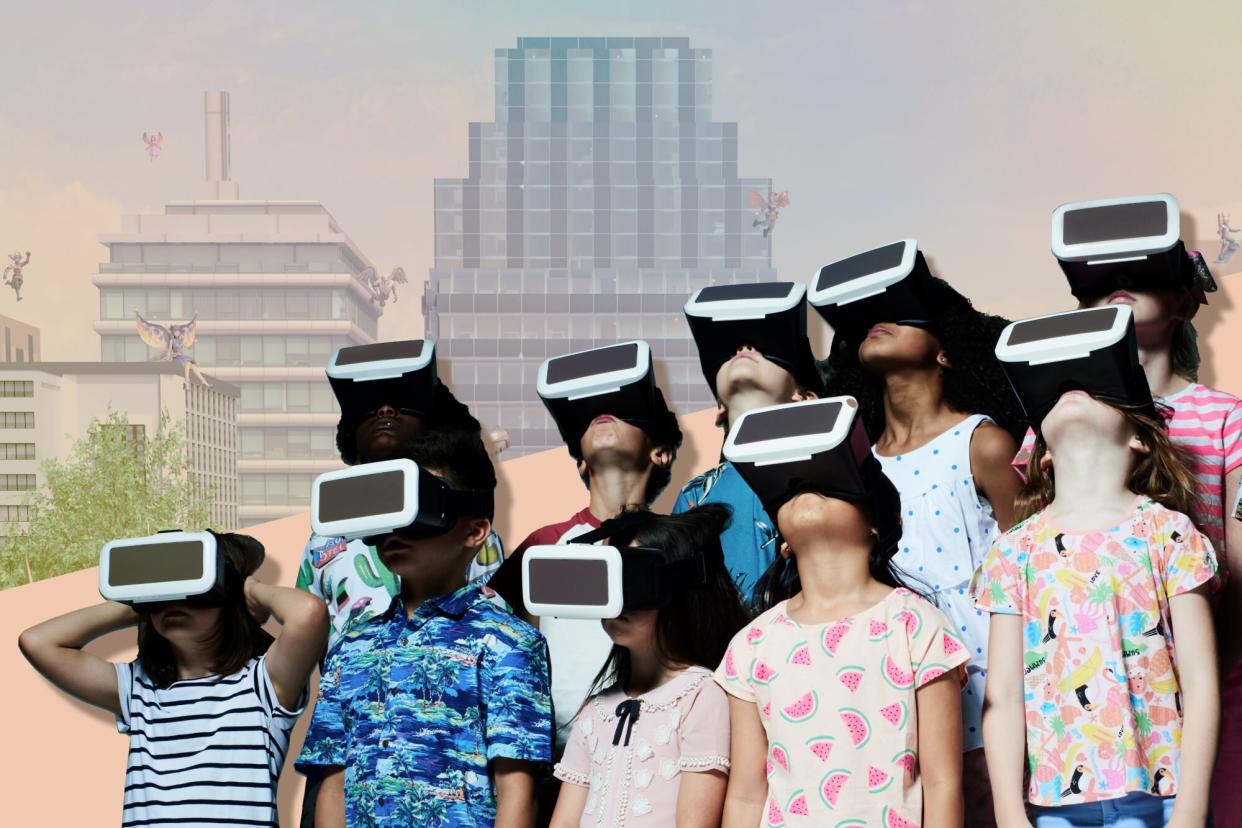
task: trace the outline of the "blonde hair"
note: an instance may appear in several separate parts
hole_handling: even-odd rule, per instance
[[[1101,401],[1123,413],[1139,439],[1149,451],[1137,456],[1133,462],[1127,484],[1134,493],[1144,495],[1170,509],[1185,514],[1198,525],[1198,497],[1191,457],[1185,449],[1172,443],[1168,435],[1166,423],[1159,408],[1154,415],[1144,407]],[[1037,432],[1035,445],[1027,465],[1027,483],[1015,499],[1015,516],[1019,522],[1041,511],[1051,504],[1055,494],[1055,472],[1050,463],[1045,469],[1044,461],[1047,454],[1047,447],[1042,433]]]

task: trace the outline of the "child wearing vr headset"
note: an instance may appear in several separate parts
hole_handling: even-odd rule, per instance
[[[640,820],[654,825],[719,826],[729,767],[728,704],[724,692],[712,681],[712,669],[718,664],[731,637],[749,619],[724,563],[718,537],[730,518],[727,507],[715,503],[672,517],[632,511],[606,523],[596,534],[608,533],[608,543],[621,552],[623,595],[619,612],[603,612],[602,626],[613,646],[593,685],[591,695],[574,720],[572,735],[554,774],[563,782],[551,824],[555,828],[602,825],[618,826]],[[554,591],[574,590],[569,599],[581,601],[586,582],[563,577],[549,587]]]
[[[717,423],[727,434],[732,424],[746,412],[760,407],[821,396],[823,389],[807,335],[805,287],[791,282],[765,283],[712,286],[697,290],[685,307],[685,314],[700,357],[701,370],[717,401]],[[757,582],[776,557],[774,521],[726,458],[720,464],[684,484],[671,510],[676,514],[707,503],[723,503],[732,509],[732,519],[722,538],[726,561],[745,602],[752,603]]]
[[[342,411],[335,440],[342,460],[349,466],[393,458],[434,429],[458,428],[478,432],[482,426],[436,375],[434,344],[425,340],[411,340],[340,349],[328,365],[328,377]],[[384,567],[375,550],[358,539],[312,535],[304,550],[295,586],[324,599],[333,622],[330,646],[348,625],[365,621],[384,612],[400,587],[395,577]],[[493,531],[477,556],[470,561],[466,579],[486,581],[504,560],[504,548],[498,535]]]
[[[997,351],[1037,432],[1027,484],[1018,502],[1019,524],[999,538],[977,574],[971,591],[978,609],[992,614],[985,736],[998,822],[1004,826],[1204,825],[1217,736],[1219,694],[1209,593],[1218,585],[1216,557],[1209,539],[1196,528],[1193,518],[1199,507],[1195,476],[1166,431],[1139,361],[1131,309],[1125,303],[1013,323],[1002,335]],[[1029,769],[1029,818],[1023,807],[1024,768]]]
[[[523,617],[537,624],[548,640],[553,670],[553,696],[559,746],[568,738],[568,724],[586,699],[591,678],[605,661],[611,645],[598,624],[580,619],[551,616],[535,619],[523,602],[521,576],[523,556],[530,547],[570,542],[626,510],[647,509],[668,483],[682,436],[675,414],[669,409],[656,382],[650,349],[644,341],[631,341],[552,358],[541,364],[537,390],[568,448],[589,494],[588,505],[566,520],[534,530],[518,547],[490,584]]]
[[[19,647],[34,667],[66,693],[111,712],[130,742],[122,821],[127,825],[214,822],[222,824],[278,825],[276,792],[292,729],[305,706],[308,680],[326,640],[329,622],[322,602],[296,590],[263,584],[253,576],[265,556],[261,543],[245,535],[178,532],[108,543],[101,556],[100,591],[111,600],[46,621],[21,633]],[[134,662],[115,664],[83,650],[88,642],[107,633],[132,626],[138,629],[138,656]],[[260,627],[272,615],[282,624],[275,640]]]
[[[736,421],[724,451],[776,520],[783,540],[779,559],[761,585],[767,610],[734,637],[715,676],[730,696],[732,763],[723,824],[727,828],[784,824],[792,814],[808,825],[962,825],[961,687],[969,654],[945,615],[903,586],[892,564],[901,533],[900,498],[873,456],[853,398],[839,397],[753,410]]]
[[[1133,310],[1139,354],[1152,394],[1164,406],[1170,439],[1190,452],[1198,497],[1198,520],[1215,547],[1223,570],[1242,553],[1242,521],[1225,519],[1242,482],[1242,399],[1197,382],[1200,360],[1193,318],[1217,286],[1200,252],[1187,250],[1181,240],[1180,206],[1171,194],[1156,194],[1061,205],[1052,216],[1052,249],[1081,308],[1124,304]],[[1236,768],[1242,766],[1242,612],[1242,587],[1235,577],[1225,580],[1217,604],[1220,661],[1225,690],[1220,769],[1214,793],[1214,812],[1219,824],[1242,825],[1242,785],[1236,784]],[[1036,436],[1029,431],[1013,463],[1026,475]]]
[[[903,537],[893,564],[907,577],[926,586],[964,640],[971,658],[962,704],[966,825],[994,826],[981,723],[987,660],[988,625],[966,594],[971,577],[1000,530],[1013,525],[1013,502],[1023,482],[1009,465],[1026,419],[992,350],[1006,320],[977,311],[966,297],[932,274],[915,240],[902,240],[824,266],[810,288],[810,301],[835,331],[827,369],[830,393],[856,397],[879,464],[901,494]]]
[[[400,592],[381,616],[345,629],[326,658],[311,724],[296,768],[304,774],[323,777],[316,807],[316,825],[336,826],[370,824],[397,820],[410,825],[449,824],[466,826],[529,825],[534,818],[534,778],[539,765],[551,761],[552,731],[546,644],[538,631],[491,601],[482,584],[466,581],[466,566],[490,536],[496,475],[477,430],[432,430],[393,460],[327,473],[318,480],[312,498],[313,522],[335,535],[362,533],[400,583]],[[405,514],[404,523],[392,523],[391,514]]]

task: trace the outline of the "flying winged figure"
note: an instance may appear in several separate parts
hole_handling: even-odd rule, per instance
[[[1230,217],[1223,213],[1218,213],[1218,235],[1220,239],[1221,247],[1215,262],[1219,264],[1228,262],[1239,248],[1239,243],[1235,235],[1240,232],[1239,229],[1231,227]]]
[[[397,300],[396,285],[408,284],[408,280],[402,267],[395,267],[387,277],[380,277],[374,267],[367,267],[358,276],[372,293],[372,302],[382,308],[390,298],[395,304]]]
[[[150,161],[154,161],[160,154],[162,150],[163,137],[162,132],[152,135],[144,132],[142,138],[145,145]]]
[[[780,210],[788,206],[790,202],[788,191],[770,192],[766,198],[761,192],[751,189],[747,194],[750,205],[756,209],[752,223],[752,227],[762,227],[765,238],[769,236],[778,218]]]
[[[8,255],[12,263],[4,268],[3,275],[4,284],[11,286],[15,291],[18,302],[22,300],[20,293],[24,279],[23,274],[23,268],[30,263],[30,252],[26,251],[24,261],[20,251]]]
[[[144,320],[139,312],[135,310],[138,332],[142,340],[152,348],[160,349],[160,353],[150,359],[153,361],[172,361],[180,363],[184,369],[184,377],[186,385],[190,385],[190,372],[194,373],[195,377],[205,385],[209,384],[192,358],[184,352],[193,347],[196,337],[197,312],[189,323],[181,325],[174,324],[167,327]]]

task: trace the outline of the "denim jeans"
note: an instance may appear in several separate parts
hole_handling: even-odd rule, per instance
[[[1140,792],[1133,792],[1121,798],[1056,807],[1031,806],[1030,811],[1034,828],[1101,828],[1106,825],[1115,828],[1163,828],[1171,817],[1175,797],[1158,797]]]

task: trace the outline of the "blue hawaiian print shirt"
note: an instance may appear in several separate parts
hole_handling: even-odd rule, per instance
[[[470,584],[454,593],[423,603],[409,619],[399,597],[384,614],[346,630],[327,656],[311,723],[296,769],[316,775],[343,766],[347,826],[493,826],[497,801],[488,762],[499,757],[542,763],[551,762],[553,738],[547,647],[543,636],[534,628],[488,600],[480,584]]]
[[[731,522],[720,538],[726,564],[744,600],[749,603],[753,601],[753,592],[758,581],[775,559],[777,551],[774,524],[755,494],[730,462],[726,461],[689,481],[682,489],[676,499],[672,512],[678,514],[706,503],[722,503],[731,507],[733,514]]]

